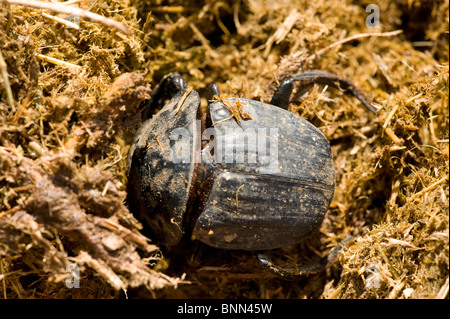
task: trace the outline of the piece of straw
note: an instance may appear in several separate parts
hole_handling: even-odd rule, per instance
[[[388,37],[397,35],[403,32],[403,30],[396,30],[396,31],[381,33],[377,32],[369,33],[362,33],[351,36],[343,39],[331,44],[328,46],[320,50],[308,57],[308,60],[312,60],[321,55],[332,48],[343,44],[360,38],[371,37]]]
[[[77,7],[69,6],[61,3],[51,2],[46,2],[34,0],[0,0],[0,2],[11,4],[21,5],[35,8],[49,10],[54,12],[63,13],[69,15],[77,16],[84,19],[88,20],[92,22],[100,23],[106,26],[114,28],[128,35],[130,32],[128,28],[122,23],[88,11],[81,9]]]

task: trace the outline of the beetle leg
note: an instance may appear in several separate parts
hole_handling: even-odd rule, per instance
[[[270,102],[270,104],[274,105],[287,110],[289,105],[291,93],[292,93],[294,87],[292,78],[289,78],[281,83],[274,94]]]
[[[206,89],[207,100],[209,101],[214,100],[214,96],[220,96],[220,93],[218,85],[216,83],[212,83],[208,85]]]
[[[370,111],[374,113],[377,111],[357,88],[348,80],[341,78],[336,75],[324,71],[316,70],[311,70],[289,78],[283,81],[277,89],[272,98],[270,104],[277,106],[284,109],[288,109],[290,97],[294,87],[293,83],[296,81],[300,81],[305,83],[300,89],[302,93],[306,92],[305,86],[309,87],[314,84],[322,84],[331,86],[335,88],[343,90],[347,94],[351,94],[356,98]]]
[[[314,274],[325,270],[325,269],[336,261],[342,248],[344,244],[351,240],[354,237],[348,236],[335,248],[325,257],[317,261],[314,261],[306,264],[295,266],[295,268],[284,268],[274,265],[270,257],[270,253],[267,251],[257,251],[256,255],[261,266],[278,276],[288,279],[294,279],[298,277],[303,276]]]
[[[151,117],[152,113],[155,110],[163,107],[165,100],[170,99],[177,93],[187,89],[186,81],[183,76],[176,72],[165,75],[163,78],[153,91],[151,95],[151,100],[150,104],[145,105],[142,112],[141,117],[143,121]]]

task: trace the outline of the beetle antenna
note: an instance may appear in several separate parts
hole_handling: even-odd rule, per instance
[[[288,109],[291,94],[294,88],[293,83],[296,81],[305,82],[300,89],[300,93],[305,93],[307,88],[314,84],[322,84],[331,86],[335,88],[343,90],[345,93],[353,95],[356,98],[370,111],[376,114],[377,110],[355,86],[348,80],[327,72],[319,70],[311,70],[284,80],[277,89],[272,98],[270,104],[277,106],[284,109]]]

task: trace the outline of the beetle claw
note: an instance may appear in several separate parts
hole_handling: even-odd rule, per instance
[[[329,266],[333,264],[337,259],[341,250],[345,243],[349,242],[353,238],[352,236],[348,236],[336,247],[325,257],[319,260],[315,261],[305,264],[301,265],[297,265],[293,268],[284,268],[274,265],[270,257],[269,251],[257,251],[256,255],[260,265],[267,270],[285,279],[296,279],[296,278],[313,274],[318,273],[325,270]]]

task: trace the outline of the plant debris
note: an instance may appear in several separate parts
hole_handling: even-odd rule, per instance
[[[227,2],[187,0],[71,1],[74,11],[66,12],[67,4],[44,1],[0,1],[0,297],[5,298],[309,298],[449,298],[449,85],[448,1],[379,1],[380,25],[374,29],[366,20],[370,14],[364,10],[371,1],[287,1],[235,0]],[[355,237],[328,271],[292,281],[284,281],[259,268],[252,252],[218,250],[194,241],[174,248],[158,247],[126,206],[126,156],[153,88],[166,73],[180,72],[203,97],[208,84],[215,81],[227,95],[268,102],[281,81],[304,70],[323,69],[348,79],[373,99],[378,114],[370,114],[356,100],[326,86],[297,87],[289,108],[318,127],[331,142],[336,172],[336,192],[320,231],[298,245],[271,252],[275,263],[293,265],[324,256],[348,235]],[[73,266],[79,270],[81,289],[69,288]]]

